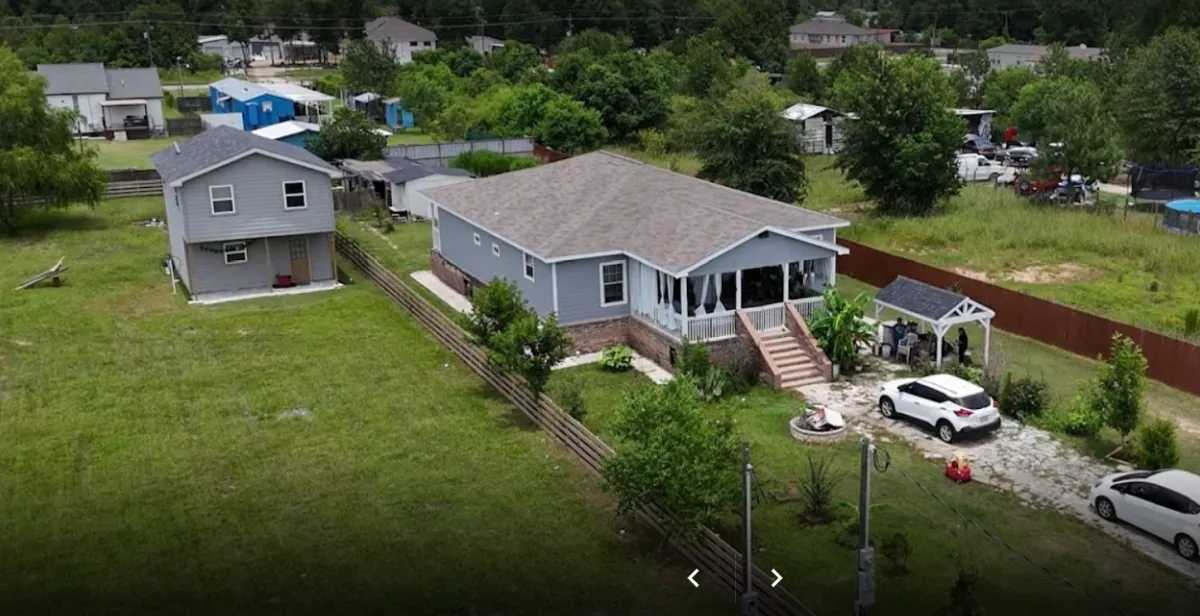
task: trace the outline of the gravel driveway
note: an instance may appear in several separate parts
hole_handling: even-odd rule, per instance
[[[882,431],[903,439],[921,451],[927,459],[949,459],[955,450],[965,452],[972,463],[974,480],[1011,491],[1032,507],[1052,509],[1075,516],[1200,584],[1200,565],[1183,560],[1170,545],[1129,526],[1104,522],[1092,510],[1087,498],[1088,490],[1097,479],[1118,469],[1064,446],[1050,433],[1006,418],[1001,429],[990,436],[946,444],[935,438],[931,432],[910,421],[884,419],[876,407],[879,384],[892,376],[860,376],[855,383],[817,384],[801,388],[800,392],[811,402],[837,410],[854,422],[853,427],[864,433],[876,434]]]

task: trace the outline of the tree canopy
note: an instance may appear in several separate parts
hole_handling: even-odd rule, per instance
[[[1200,31],[1177,30],[1172,30],[1135,52],[1128,65],[1120,91],[1118,114],[1130,155],[1137,161],[1200,162]]]
[[[307,146],[312,153],[328,161],[345,159],[374,160],[383,158],[383,150],[387,143],[387,137],[377,133],[366,115],[347,108],[335,109],[332,121],[325,124],[317,135],[309,139]]]
[[[1113,175],[1121,158],[1116,122],[1099,89],[1094,83],[1067,77],[1058,77],[1031,82],[1022,89],[1010,112],[1011,117],[1022,135],[1030,136],[1039,143],[1038,170],[1056,176],[1059,172],[1069,174],[1077,173],[1089,178],[1106,179]]]

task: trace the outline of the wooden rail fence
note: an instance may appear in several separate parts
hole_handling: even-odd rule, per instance
[[[441,343],[451,350],[469,367],[569,451],[592,473],[599,474],[604,460],[613,455],[613,450],[581,424],[566,413],[545,395],[536,395],[517,377],[494,369],[488,362],[484,351],[471,343],[465,330],[383,266],[351,239],[338,232],[335,242],[338,253],[351,263],[421,324]],[[668,536],[669,543],[702,571],[706,579],[714,580],[734,593],[741,592],[742,556],[738,551],[710,530],[705,529],[694,537]],[[814,612],[780,586],[772,587],[773,577],[755,566],[753,573],[754,587],[759,596],[759,613],[765,616],[815,616]],[[672,515],[651,504],[637,511],[638,517],[658,532],[664,533]]]

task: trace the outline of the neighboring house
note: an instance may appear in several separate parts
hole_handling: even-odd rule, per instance
[[[789,44],[792,49],[827,49],[848,48],[856,44],[871,43],[887,44],[891,42],[892,30],[869,30],[846,22],[844,18],[833,13],[823,12],[829,14],[822,14],[799,24],[792,25],[789,29]]]
[[[798,103],[787,108],[780,114],[795,125],[805,152],[812,154],[834,154],[840,150],[843,140],[840,124],[842,120],[842,114],[826,107],[802,103]]]
[[[229,126],[238,130],[246,130],[243,124],[244,118],[240,113],[228,112],[224,113],[209,113],[200,115],[203,126],[205,130],[219,126]]]
[[[320,124],[331,119],[333,97],[291,83],[254,83],[234,78],[226,78],[209,85],[210,101],[214,113],[239,113],[243,115],[243,125],[246,130],[253,130],[291,120]]]
[[[342,176],[337,169],[301,148],[221,125],[184,142],[154,153],[150,160],[162,179],[172,265],[196,304],[267,294],[276,286],[305,285],[309,291],[336,287],[333,241],[335,224],[331,180]]]
[[[320,133],[320,125],[296,121],[288,121],[261,128],[251,132],[255,135],[269,139],[305,148],[307,140]]]
[[[1009,43],[988,49],[987,54],[993,69],[999,70],[1016,66],[1031,67],[1039,63],[1050,51],[1050,47],[1039,45]],[[1102,48],[1094,48],[1081,45],[1077,47],[1067,47],[1066,51],[1071,59],[1094,61],[1102,59],[1106,50]]]
[[[436,49],[437,35],[431,31],[396,17],[381,17],[367,23],[364,29],[366,38],[378,45],[402,64],[410,62],[414,53]]]
[[[432,209],[429,199],[420,192],[426,189],[459,183],[470,179],[470,173],[460,169],[421,163],[403,158],[391,158],[377,161],[344,160],[341,164],[347,175],[354,178],[348,182],[353,187],[370,191],[385,202],[395,218],[430,218]]]
[[[219,56],[222,60],[227,62],[235,59],[245,59],[243,56],[243,48],[241,44],[231,42],[226,35],[210,35],[197,37],[201,53]]]
[[[483,55],[487,55],[497,50],[505,47],[505,41],[486,36],[481,36],[478,35],[466,37],[467,44],[477,52]]]
[[[45,96],[50,108],[71,109],[79,113],[76,130],[81,133],[99,134],[124,131],[131,134],[160,132],[165,125],[162,103],[163,91],[156,68],[106,69],[102,63],[82,63],[78,64],[38,64],[35,72],[46,80]]]
[[[831,370],[798,320],[821,304],[820,291],[835,282],[836,258],[849,252],[836,244],[836,230],[850,224],[839,218],[749,194],[606,152],[595,152],[546,165],[423,191],[432,202],[433,271],[442,281],[464,294],[498,277],[515,283],[528,303],[541,315],[553,313],[570,330],[577,352],[595,351],[614,344],[628,344],[662,365],[673,364],[683,339],[708,342],[715,358],[727,352],[737,340],[754,340],[768,361],[774,385],[787,387]]]

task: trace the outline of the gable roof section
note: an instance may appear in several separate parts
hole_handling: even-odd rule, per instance
[[[163,98],[163,91],[157,70],[153,68],[131,68],[127,69],[106,69],[109,99],[154,98]]]
[[[785,119],[793,121],[799,121],[808,119],[822,114],[826,112],[833,112],[836,116],[841,114],[829,108],[817,105],[802,103],[797,103],[784,110],[780,115]]]
[[[968,298],[962,295],[921,282],[901,275],[878,292],[875,297],[875,301],[924,317],[932,321],[937,321],[943,318]]]
[[[261,85],[230,77],[219,80],[210,84],[210,88],[216,89],[223,94],[242,102],[248,101],[271,92]]]
[[[799,24],[792,25],[789,29],[789,33],[796,34],[821,35],[854,35],[858,36],[871,34],[871,32],[847,22],[824,19],[811,19]]]
[[[86,94],[109,93],[109,86],[105,69],[103,63],[72,63],[68,64],[38,64],[35,72],[47,80],[45,94],[50,95],[73,94]]]
[[[847,221],[662,169],[607,152],[595,152],[546,165],[423,191],[441,207],[527,249],[543,260],[555,261],[591,255],[627,253],[672,273],[680,273],[767,229],[807,242],[829,247],[796,231],[847,226]]]
[[[364,30],[368,39],[377,42],[381,42],[385,40],[400,41],[436,41],[437,37],[434,32],[396,17],[381,17],[367,23]]]
[[[287,83],[256,83],[234,78],[225,78],[210,84],[210,88],[214,88],[223,94],[242,102],[249,101],[264,95],[270,95],[300,103],[332,101],[334,97],[295,84]]]
[[[258,153],[327,173],[334,177],[340,174],[337,169],[303,148],[283,142],[272,140],[227,126],[216,126],[184,143],[170,146],[151,155],[151,162],[166,184],[177,186],[188,179],[234,162],[251,154]]]
[[[381,160],[365,161],[350,159],[341,161],[342,167],[351,173],[370,181],[386,181],[397,184],[401,184],[433,175],[440,175],[464,177],[470,177],[469,173],[461,169],[421,163],[410,159],[394,157]]]

